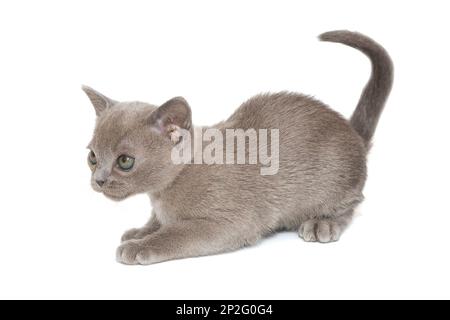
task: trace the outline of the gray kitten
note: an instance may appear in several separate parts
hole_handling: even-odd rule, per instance
[[[337,240],[351,220],[356,206],[363,200],[362,190],[366,179],[366,156],[379,118],[392,86],[393,76],[393,65],[386,51],[374,41],[362,34],[346,31],[334,31],[321,34],[320,40],[342,43],[360,50],[370,58],[372,65],[372,75],[349,122],[322,103],[307,96],[287,92],[257,95],[246,102],[227,120],[211,127],[223,131],[228,128],[279,129],[279,170],[276,175],[260,175],[260,164],[210,165],[173,164],[171,153],[179,130],[194,131],[191,121],[191,110],[185,99],[179,97],[171,99],[159,107],[141,102],[119,102],[112,100],[88,87],[82,87],[94,106],[97,116],[95,131],[89,146],[88,162],[92,171],[91,185],[93,189],[114,200],[121,200],[138,193],[148,193],[154,209],[149,222],[141,228],[127,231],[117,252],[117,261],[126,264],[150,264],[173,259],[207,255],[230,251],[254,244],[262,238],[279,230],[295,230],[304,241],[325,243]]]

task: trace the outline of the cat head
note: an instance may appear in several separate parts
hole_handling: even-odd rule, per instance
[[[172,162],[171,157],[172,148],[179,142],[179,129],[191,130],[191,110],[186,100],[180,97],[173,98],[159,107],[141,102],[119,102],[111,99],[89,87],[83,86],[82,88],[89,98],[95,110],[97,118],[93,137],[89,144],[88,164],[92,172],[91,185],[93,189],[114,200],[121,200],[135,194],[147,192],[152,193],[161,191],[171,183],[181,170],[183,166]]]

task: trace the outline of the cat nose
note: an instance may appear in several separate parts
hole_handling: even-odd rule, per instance
[[[106,180],[96,180],[96,182],[98,185],[98,186],[102,187],[104,185],[105,181]]]

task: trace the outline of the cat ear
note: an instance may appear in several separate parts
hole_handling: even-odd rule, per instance
[[[149,120],[150,124],[155,131],[165,136],[175,143],[179,142],[182,134],[180,129],[189,130],[191,129],[191,110],[186,100],[181,97],[175,97],[166,102],[154,111],[150,116]]]
[[[107,97],[93,89],[87,86],[82,86],[82,89],[87,95],[94,107],[97,116],[98,116],[105,110],[113,105],[117,103],[117,101],[115,101]]]

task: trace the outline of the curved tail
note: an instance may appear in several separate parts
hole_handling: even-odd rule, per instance
[[[391,89],[393,81],[393,64],[386,50],[380,45],[371,39],[359,33],[342,30],[343,31],[333,31],[324,33],[319,36],[319,40],[340,43],[350,46],[359,50],[370,58],[372,66],[372,71],[371,76],[361,95],[359,102],[350,120],[350,124],[359,134],[364,140],[367,146],[369,146],[380,116]]]

